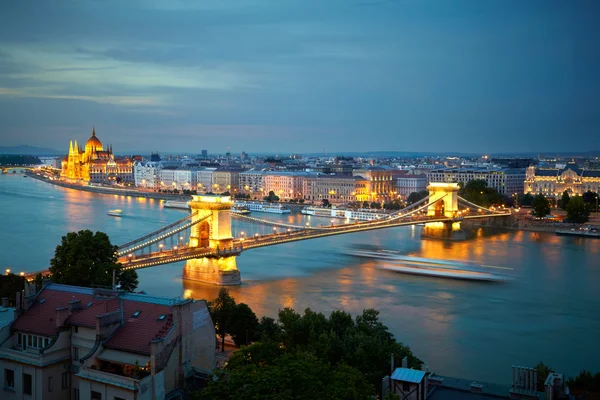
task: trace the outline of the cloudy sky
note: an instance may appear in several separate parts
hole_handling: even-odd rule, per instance
[[[497,151],[572,151],[600,149],[600,23],[600,1],[492,0],[125,0],[5,0],[0,2],[0,146],[25,144],[64,149],[70,139],[87,140],[93,124],[101,141],[113,144],[114,151],[224,152],[230,145],[232,152],[321,152],[325,146],[328,152],[375,150],[492,152]]]

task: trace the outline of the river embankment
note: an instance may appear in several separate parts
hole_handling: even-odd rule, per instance
[[[193,198],[189,195],[172,194],[166,193],[150,192],[132,189],[105,187],[107,186],[89,186],[78,184],[69,183],[64,181],[48,179],[47,177],[26,171],[26,175],[30,177],[47,183],[66,188],[94,193],[115,195],[150,198],[160,200],[169,200],[188,201]]]

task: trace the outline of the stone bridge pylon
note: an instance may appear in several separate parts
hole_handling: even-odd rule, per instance
[[[199,281],[219,285],[237,285],[241,283],[240,273],[236,264],[236,258],[239,253],[235,251],[232,234],[231,215],[231,210],[233,203],[230,196],[210,195],[195,195],[189,203],[193,216],[192,221],[200,221],[192,226],[188,247],[205,248],[214,250],[215,255],[187,260],[183,272],[183,279]]]

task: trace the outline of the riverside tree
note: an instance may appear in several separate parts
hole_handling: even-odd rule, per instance
[[[561,199],[559,200],[558,204],[561,209],[566,210],[570,200],[570,197],[567,190],[565,190],[562,195]]]
[[[582,224],[588,221],[590,212],[588,207],[581,196],[573,196],[570,200],[566,207],[567,215],[567,220],[570,222]]]
[[[535,217],[539,218],[543,218],[550,214],[551,209],[549,202],[544,195],[540,193],[535,196],[532,203],[532,213]]]
[[[112,286],[114,273],[115,283],[121,284],[122,290],[133,291],[138,286],[137,273],[133,271],[123,271],[122,267],[117,258],[117,246],[112,245],[107,234],[102,232],[94,233],[88,229],[77,232],[71,232],[62,237],[61,243],[56,248],[54,257],[50,261],[50,268],[51,278],[53,282],[70,285],[85,286]]]

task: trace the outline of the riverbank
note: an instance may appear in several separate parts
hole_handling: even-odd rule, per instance
[[[168,200],[189,201],[193,198],[188,195],[169,194],[165,193],[149,192],[132,189],[125,189],[108,187],[90,186],[69,183],[58,180],[51,180],[44,176],[29,172],[25,174],[30,177],[47,183],[66,188],[88,192],[103,194],[114,195],[149,198],[160,200]]]

